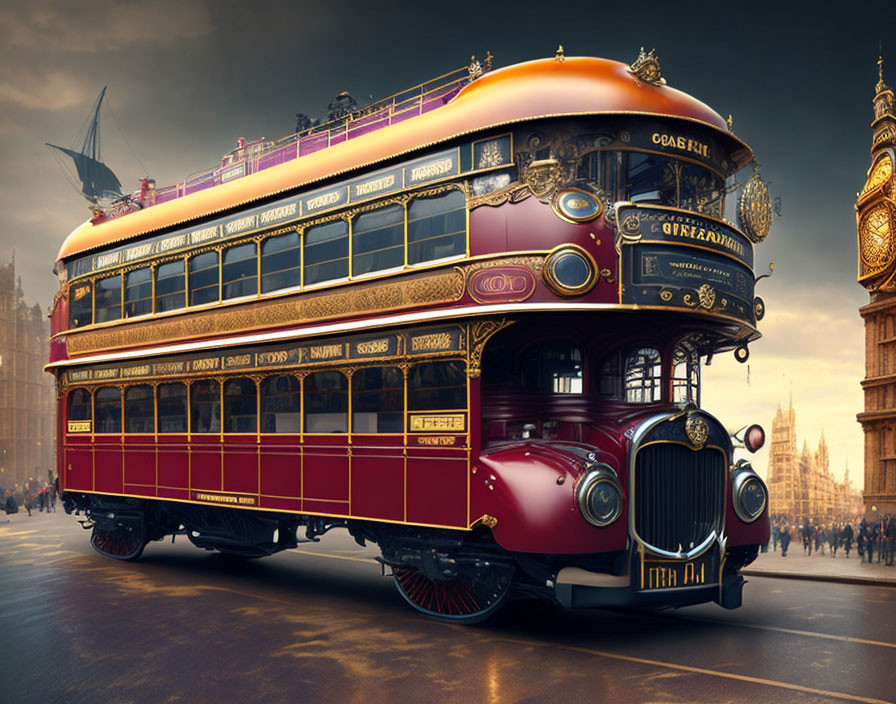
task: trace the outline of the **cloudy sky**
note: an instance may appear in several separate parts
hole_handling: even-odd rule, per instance
[[[872,91],[877,78],[878,40],[884,39],[885,75],[896,85],[896,5],[854,2],[834,15],[803,2],[701,3],[640,3],[570,2],[405,3],[284,0],[154,0],[6,0],[0,10],[0,136],[4,145],[0,178],[0,260],[14,251],[27,298],[47,306],[57,288],[50,267],[65,236],[89,215],[85,203],[71,187],[43,142],[72,146],[99,91],[107,84],[110,110],[104,112],[103,157],[128,189],[146,172],[161,186],[216,163],[238,138],[280,137],[292,132],[296,111],[320,117],[334,95],[348,89],[356,98],[383,97],[460,66],[490,50],[498,67],[551,55],[560,43],[569,55],[591,55],[631,62],[641,46],[655,47],[669,84],[701,99],[723,115],[733,114],[735,132],[754,148],[772,192],[783,200],[783,215],[757,253],[757,270],[775,262],[775,276],[758,284],[769,310],[747,366],[719,357],[705,373],[704,405],[733,427],[759,421],[769,431],[776,407],[793,396],[800,438],[814,448],[823,429],[837,475],[849,464],[854,479],[862,474],[862,434],[854,416],[862,408],[863,332],[857,309],[868,297],[855,282],[856,263],[854,199],[868,168]]]

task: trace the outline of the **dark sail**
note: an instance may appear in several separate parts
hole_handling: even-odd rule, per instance
[[[113,172],[101,160],[100,149],[99,112],[106,90],[105,86],[98,97],[93,112],[93,117],[88,127],[82,147],[81,152],[47,143],[47,146],[57,150],[71,157],[75,164],[81,185],[81,191],[88,200],[95,203],[104,198],[113,198],[121,196],[121,184]]]

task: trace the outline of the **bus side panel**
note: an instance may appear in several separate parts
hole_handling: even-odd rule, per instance
[[[137,491],[137,487],[152,487],[153,491],[148,495],[154,495],[154,490],[156,483],[156,452],[153,434],[125,434],[124,439],[124,482],[127,493],[147,494],[145,491]]]
[[[415,523],[467,527],[467,450],[417,445],[421,436],[409,436],[409,443],[407,463],[407,507],[406,520]],[[466,436],[456,442],[458,446],[466,444]]]
[[[229,492],[258,495],[258,482],[259,466],[257,438],[255,434],[247,435],[230,434],[224,436],[223,451],[223,491]]]
[[[64,470],[61,475],[64,491],[93,491],[93,453],[91,435],[87,434],[66,434],[64,442]]]
[[[349,502],[349,462],[346,435],[338,434],[332,435],[306,434],[304,438],[303,453],[303,485],[306,510],[312,510],[308,508],[308,501],[328,501]],[[347,513],[347,506],[342,506],[341,513]],[[325,512],[324,508],[317,508],[313,510]]]
[[[191,436],[190,461],[190,488],[194,490],[222,491],[221,441],[218,435],[208,434],[210,435],[195,435]]]
[[[190,461],[188,437],[186,434],[164,434],[157,437],[158,467],[158,496],[167,498],[182,499],[189,499],[189,473]]]
[[[263,496],[284,498],[288,497],[291,501],[288,506],[298,510],[297,500],[301,498],[301,455],[300,436],[296,434],[263,435],[260,450],[260,492]],[[282,508],[287,507],[279,505],[262,502],[266,506]]]
[[[404,517],[404,450],[402,436],[362,435],[353,435],[351,466],[351,515],[356,516],[401,521]]]
[[[118,434],[110,434],[108,435],[96,435],[94,439],[94,489],[98,492],[112,494],[123,494],[123,453],[122,436]]]

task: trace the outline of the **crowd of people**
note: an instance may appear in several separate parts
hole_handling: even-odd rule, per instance
[[[792,540],[797,538],[802,546],[805,555],[826,555],[835,559],[839,549],[848,559],[854,544],[856,553],[861,561],[871,563],[876,558],[877,563],[893,566],[896,555],[896,516],[888,513],[878,521],[868,521],[864,518],[855,526],[849,522],[822,524],[814,524],[806,518],[802,523],[776,522],[772,525],[772,548],[776,552],[780,543],[782,556],[786,557]]]
[[[27,511],[28,515],[32,516],[32,511],[43,512],[55,512],[58,493],[58,477],[54,478],[52,470],[48,470],[48,480],[42,482],[32,477],[25,482],[24,486],[16,484],[11,488],[0,487],[0,494],[3,498],[2,508],[7,515],[17,513],[21,510]]]

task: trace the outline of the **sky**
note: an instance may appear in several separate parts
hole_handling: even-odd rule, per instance
[[[346,89],[359,100],[384,97],[469,63],[470,56],[492,52],[496,67],[549,56],[562,44],[567,56],[586,55],[632,62],[641,46],[655,48],[668,84],[701,99],[723,116],[732,115],[735,133],[753,147],[774,197],[781,197],[783,209],[767,241],[756,249],[757,272],[774,262],[776,273],[756,286],[768,309],[747,365],[736,363],[730,353],[716,358],[704,374],[703,405],[732,429],[758,421],[769,434],[776,409],[792,400],[797,412],[797,439],[814,449],[823,431],[837,478],[849,464],[852,480],[861,486],[864,439],[854,415],[862,410],[863,326],[857,310],[869,297],[856,282],[855,196],[866,176],[879,41],[883,41],[885,79],[896,85],[896,4],[883,2],[836,4],[836,12],[805,2],[695,3],[528,2],[457,3],[236,0],[5,0],[0,9],[0,135],[4,145],[0,175],[0,262],[14,252],[27,300],[48,306],[58,286],[50,270],[61,242],[90,214],[44,143],[73,146],[102,87],[107,86],[108,109],[103,112],[103,158],[130,190],[142,175],[154,177],[160,187],[215,164],[240,138],[277,138],[293,132],[297,111],[319,118],[335,95]],[[754,465],[764,475],[767,453],[760,452]]]

